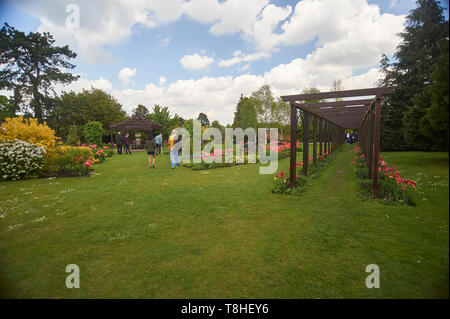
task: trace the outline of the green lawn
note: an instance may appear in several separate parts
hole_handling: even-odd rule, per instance
[[[158,157],[156,170],[147,168],[146,154],[136,152],[131,155],[114,156],[103,164],[95,166],[95,175],[87,178],[40,179],[0,183],[0,297],[61,298],[384,298],[415,298],[448,297],[449,247],[448,153],[384,153],[384,159],[390,164],[396,164],[403,174],[417,180],[419,184],[415,197],[416,207],[385,205],[378,201],[361,201],[357,194],[357,181],[350,163],[353,156],[352,147],[345,145],[318,178],[312,180],[300,197],[271,194],[273,175],[259,175],[257,164],[199,171],[183,168],[171,170],[168,155]],[[382,286],[378,289],[366,289],[365,284],[365,266],[376,263],[380,268]],[[81,289],[67,289],[65,285],[67,264],[79,264],[81,275]],[[289,159],[280,161],[280,169],[287,170]]]

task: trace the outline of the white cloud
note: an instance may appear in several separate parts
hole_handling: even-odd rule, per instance
[[[77,92],[83,87],[88,88],[92,86],[101,88],[113,95],[124,107],[129,114],[136,105],[141,104],[150,107],[155,104],[167,105],[172,113],[176,113],[185,118],[195,118],[200,111],[206,113],[211,120],[218,120],[223,124],[232,123],[235,107],[241,94],[247,96],[265,84],[269,84],[275,96],[289,94],[300,93],[305,87],[314,85],[323,91],[329,90],[332,80],[337,77],[334,69],[327,70],[323,69],[314,74],[308,72],[308,61],[304,59],[294,59],[290,63],[278,65],[262,75],[243,74],[235,77],[229,76],[211,77],[207,76],[197,79],[178,80],[169,84],[164,77],[160,77],[159,84],[150,83],[146,85],[144,89],[115,89],[110,82],[102,78],[95,81],[90,81],[83,78],[71,85]],[[350,73],[347,77],[342,77],[344,89],[372,87],[380,75],[377,68],[372,68],[368,72],[354,76]]]
[[[180,60],[181,65],[185,68],[189,70],[199,70],[207,68],[210,65],[214,62],[214,57],[202,56],[196,53],[195,54],[183,56]]]
[[[122,84],[122,85],[127,86],[131,84],[133,85],[134,83],[130,78],[134,76],[136,72],[136,68],[131,69],[127,67],[123,68],[122,68],[118,74],[118,77]]]
[[[133,1],[123,0],[114,1],[113,6],[109,0],[79,0],[75,3],[80,7],[80,28],[74,29],[66,28],[65,23],[66,13],[65,8],[72,0],[55,1],[51,0],[43,0],[38,2],[33,0],[19,0],[19,5],[30,14],[39,18],[41,22],[38,31],[47,31],[54,35],[58,44],[67,44],[81,56],[86,62],[93,63],[114,61],[114,56],[104,47],[108,45],[112,46],[122,43],[131,36],[133,26],[152,28],[175,21],[181,17],[183,13],[182,0],[165,0],[155,1],[137,0]],[[164,39],[166,44],[171,40]]]
[[[211,25],[209,32],[216,36],[239,33],[243,39],[253,46],[255,51],[269,54],[283,46],[298,45],[313,40],[318,47],[326,47],[323,55],[329,57],[328,51],[348,56],[346,50],[361,56],[362,61],[367,56],[390,48],[397,42],[392,31],[397,30],[406,17],[380,13],[378,5],[368,4],[367,0],[303,0],[298,2],[293,10],[291,6],[277,6],[266,0],[229,0],[225,1],[211,0],[130,0],[116,0],[112,6],[109,0],[77,0],[80,11],[80,29],[70,29],[65,26],[65,6],[74,1],[66,0],[55,2],[51,0],[34,1],[30,0],[20,0],[21,7],[40,19],[39,31],[48,31],[55,36],[58,44],[67,44],[85,60],[94,63],[116,61],[107,47],[124,43],[131,36],[133,27],[155,28],[178,20],[183,14],[198,22]],[[170,37],[160,35],[161,45],[168,45],[171,41]],[[361,39],[361,48],[357,47]],[[349,42],[354,47],[348,48]]]
[[[164,86],[164,85],[167,81],[168,80],[164,77],[162,75],[159,79],[159,84],[160,86]]]
[[[233,58],[227,59],[228,60],[223,60],[223,59],[218,62],[219,67],[227,67],[231,66],[245,62],[251,62],[262,59],[263,58],[267,58],[271,55],[270,54],[265,52],[259,52],[251,54],[245,54],[242,52],[238,50],[233,53]]]

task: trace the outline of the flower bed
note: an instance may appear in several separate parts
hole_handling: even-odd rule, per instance
[[[16,139],[12,141],[8,140],[0,142],[0,175],[2,180],[16,180],[33,177],[37,176],[42,168],[44,163],[46,151],[44,146],[40,146],[24,141]]]
[[[400,171],[393,165],[389,166],[383,159],[381,156],[379,156],[377,173],[378,175],[378,186],[377,197],[383,199],[387,202],[399,203],[407,205],[413,205],[411,198],[412,193],[418,184],[415,181],[402,177]],[[365,160],[365,154],[362,153],[359,147],[354,148],[355,155],[354,159],[351,163],[355,168],[355,172],[359,179],[359,184],[363,195],[368,196],[371,194],[372,181],[368,177],[369,170]]]
[[[326,151],[322,156],[319,156],[316,166],[311,165],[308,169],[308,175],[306,176],[302,174],[303,162],[296,162],[296,177],[293,188],[290,187],[290,172],[286,174],[282,171],[274,175],[275,184],[272,190],[272,193],[285,194],[298,193],[303,192],[304,188],[303,187],[308,181],[314,178],[318,175],[331,159],[335,153],[331,155]],[[312,157],[310,157],[308,162],[312,162]]]
[[[26,119],[21,116],[12,118],[6,118],[0,127],[0,154],[1,158],[0,167],[1,179],[6,180],[13,180],[22,179],[35,176],[47,177],[66,176],[89,176],[92,170],[92,164],[103,162],[107,157],[111,157],[114,153],[111,145],[99,146],[95,145],[61,146],[62,142],[56,143],[56,137],[53,130],[45,123],[39,124],[37,119]]]

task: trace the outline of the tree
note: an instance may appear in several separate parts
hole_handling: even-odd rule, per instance
[[[448,37],[448,23],[443,15],[443,10],[438,0],[418,0],[416,9],[412,10],[407,18],[405,31],[400,34],[402,41],[394,55],[395,60],[392,64],[385,55],[380,62],[385,77],[380,84],[396,86],[394,93],[386,98],[383,106],[382,117],[381,145],[384,150],[397,150],[414,149],[429,150],[441,147],[440,142],[433,137],[427,137],[424,132],[426,126],[422,120],[430,107],[429,99],[430,95],[426,88],[434,82],[431,76],[439,54],[439,48],[438,43]]]
[[[3,95],[0,95],[0,124],[5,118],[9,117],[13,117],[15,116],[14,107],[13,102],[12,104],[11,99]]]
[[[65,92],[60,96],[55,99],[56,105],[48,119],[49,125],[56,131],[59,136],[67,136],[69,130],[72,125],[76,125],[79,132],[83,132],[83,126],[90,121],[97,121],[101,123],[104,129],[109,130],[110,125],[121,121],[126,118],[126,113],[123,109],[121,104],[113,97],[109,94],[100,89],[92,88],[89,90],[84,89],[81,93],[69,92]]]
[[[331,91],[336,92],[341,91],[343,90],[342,81],[341,79],[334,79],[332,83]],[[342,101],[342,99],[340,98],[336,98],[335,101]]]
[[[162,124],[164,126],[164,130],[163,134],[164,138],[168,139],[171,129],[171,127],[175,125],[175,127],[179,126],[179,122],[177,118],[178,117],[177,115],[172,118],[169,111],[168,107],[164,106],[164,107],[157,104],[155,104],[152,111],[147,117],[151,120],[158,123]]]
[[[139,104],[136,108],[133,109],[133,115],[139,115],[137,116],[147,117],[149,115],[149,111],[147,107],[143,105]]]
[[[79,140],[80,142],[80,136],[79,138],[77,126],[73,125],[69,128],[68,136],[67,134],[66,144],[69,145],[78,145]]]
[[[42,121],[51,110],[54,105],[52,102],[52,94],[56,95],[53,88],[54,84],[66,84],[75,80],[79,77],[63,71],[76,67],[68,61],[77,55],[69,49],[67,45],[62,47],[54,46],[55,39],[48,33],[31,32],[27,35],[23,32],[19,31],[5,23],[0,32],[0,89],[14,90],[17,105],[23,102],[27,98],[35,117]]]
[[[423,135],[436,141],[441,147],[444,146],[447,152],[449,148],[449,39],[444,39],[439,44],[440,54],[434,66],[434,70],[431,75],[432,83],[426,89],[428,100],[431,106],[425,110],[425,113],[420,122],[420,130]]]
[[[86,141],[89,144],[93,144],[97,145],[101,144],[103,132],[103,127],[102,123],[95,121],[89,121],[84,127],[84,133]]]
[[[251,96],[252,100],[256,102],[255,107],[256,107],[258,122],[264,126],[267,127],[270,122],[273,122],[273,112],[275,107],[275,100],[272,92],[271,91],[270,86],[266,84],[256,91],[252,92]]]
[[[252,128],[256,129],[258,126],[256,107],[257,102],[253,98],[245,97],[241,94],[240,99],[236,107],[236,111],[234,114],[234,118],[232,126],[234,128],[241,128],[244,130],[248,128]]]
[[[201,122],[201,126],[210,126],[210,123],[208,118],[206,114],[204,113],[199,113],[197,120],[199,120]]]
[[[218,122],[220,121],[215,120],[211,123],[211,127],[219,129],[221,133],[223,138],[225,137],[225,127]]]

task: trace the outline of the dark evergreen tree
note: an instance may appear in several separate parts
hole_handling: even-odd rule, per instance
[[[382,114],[382,123],[381,142],[383,150],[421,149],[426,150],[435,148],[438,143],[432,138],[425,136],[420,126],[421,120],[430,106],[428,102],[429,93],[425,92],[428,85],[432,83],[431,74],[439,53],[438,42],[448,37],[448,24],[443,15],[443,10],[439,1],[431,0],[418,0],[416,9],[412,10],[407,18],[405,31],[400,34],[402,42],[397,48],[394,62],[390,63],[388,58],[384,55],[381,61],[381,67],[385,77],[380,84],[385,85],[392,85],[396,87],[395,92],[386,99]]]
[[[40,120],[43,120],[55,104],[51,94],[56,95],[53,89],[53,85],[58,83],[63,84],[70,83],[79,77],[63,71],[76,67],[68,61],[76,57],[76,53],[72,52],[67,46],[60,47],[54,46],[55,39],[48,33],[31,32],[27,35],[23,32],[19,31],[5,23],[0,32],[0,89],[14,90],[14,103],[16,110],[20,104],[29,102],[33,115]]]

